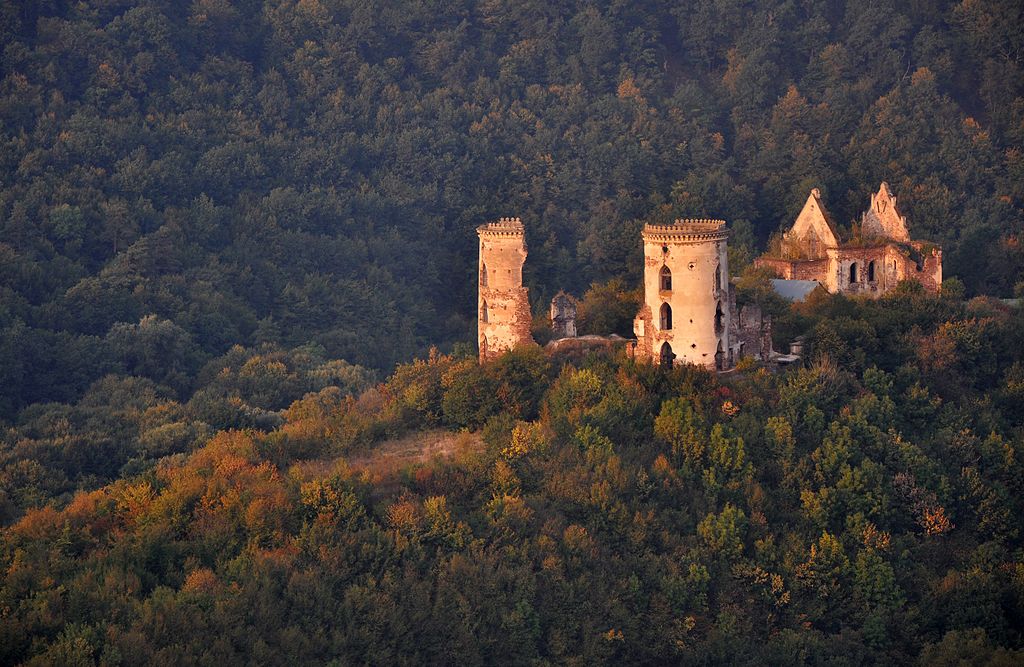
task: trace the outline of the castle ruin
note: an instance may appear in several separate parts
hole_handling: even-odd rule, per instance
[[[502,218],[497,221],[485,224],[477,228],[479,239],[478,341],[480,362],[492,360],[521,344],[533,344],[531,333],[532,316],[528,296],[528,290],[522,284],[522,268],[527,256],[524,227],[519,218]]]
[[[728,230],[722,220],[678,220],[672,225],[645,225],[642,234],[644,253],[644,301],[633,325],[637,340],[635,355],[665,366],[671,366],[675,360],[724,371],[732,366],[736,355],[730,344],[731,306],[727,251]]]
[[[887,183],[883,182],[877,192],[871,196],[870,207],[863,215],[850,240],[842,242],[831,217],[825,209],[819,189],[813,189],[790,230],[763,256],[757,259],[755,265],[770,269],[784,280],[818,280],[829,292],[877,297],[893,289],[900,280],[914,280],[930,291],[938,291],[942,281],[942,252],[937,245],[911,240],[906,219],[897,209],[896,200]]]

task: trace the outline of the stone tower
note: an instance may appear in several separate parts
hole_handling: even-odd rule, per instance
[[[481,362],[492,360],[504,352],[524,343],[532,343],[531,330],[532,317],[528,297],[528,289],[522,286],[522,268],[527,256],[523,223],[517,218],[502,218],[497,221],[485,224],[477,228],[479,239],[479,275],[478,330],[479,357]]]
[[[689,363],[719,370],[731,369],[734,355],[729,341],[730,319],[729,276],[727,258],[728,231],[721,220],[677,220],[673,225],[645,225],[642,235],[644,251],[644,302],[633,326],[637,339],[636,356],[664,365],[671,365],[673,361]]]

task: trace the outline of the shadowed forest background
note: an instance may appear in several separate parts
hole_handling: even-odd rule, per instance
[[[202,662],[476,663],[715,662],[846,664],[971,656],[1007,665],[1021,659],[1024,592],[1020,529],[1024,398],[1022,312],[986,298],[1024,294],[1024,10],[1016,0],[886,2],[694,0],[678,2],[194,0],[190,1],[4,2],[0,19],[0,520],[6,527],[0,553],[0,662],[111,664]],[[694,215],[728,220],[732,271],[738,274],[818,186],[838,224],[849,227],[883,179],[892,185],[915,238],[941,243],[949,284],[936,296],[907,287],[873,305],[825,296],[789,312],[753,277],[740,288],[777,314],[779,335],[807,334],[816,363],[775,377],[751,371],[725,383],[691,369],[659,374],[617,358],[554,360],[523,351],[483,370],[474,363],[477,225],[499,216],[520,216],[527,227],[526,281],[538,316],[558,288],[583,296],[583,328],[603,334],[629,324],[642,263],[638,233],[644,223]],[[483,449],[380,478],[324,463],[422,429],[483,430]]]

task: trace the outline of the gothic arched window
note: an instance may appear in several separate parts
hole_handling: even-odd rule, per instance
[[[668,303],[664,303],[661,307],[660,312],[660,326],[661,330],[672,330],[672,310]]]
[[[482,323],[488,323],[489,319],[488,318],[488,307],[486,301],[483,301],[481,307],[480,315]]]
[[[670,269],[666,266],[662,266],[660,273],[660,291],[672,291],[672,277]]]

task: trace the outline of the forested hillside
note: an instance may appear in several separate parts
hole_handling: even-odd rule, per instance
[[[907,284],[874,303],[824,295],[785,316],[806,330],[819,362],[777,374],[751,368],[719,378],[693,366],[666,370],[596,354],[574,363],[527,348],[480,367],[474,357],[437,356],[401,366],[388,381],[352,399],[334,385],[312,392],[283,411],[278,423],[203,435],[201,443],[57,508],[30,509],[1,535],[0,547],[0,663],[44,665],[136,664],[603,665],[1018,665],[1024,658],[1024,556],[1020,518],[1024,512],[1024,311],[979,298],[965,305],[956,292],[933,296]],[[481,429],[485,447],[460,450],[454,458],[389,473],[347,464],[385,438],[436,428]],[[119,388],[119,410],[144,403],[144,385]],[[92,391],[75,410],[94,415],[97,390],[114,406],[112,386]],[[240,380],[254,363],[235,358],[222,388]],[[150,434],[145,447],[167,453],[175,441]],[[176,410],[165,397],[146,416]]]
[[[580,294],[594,281],[638,279],[640,222],[679,214],[724,217],[732,225],[737,266],[794,216],[812,186],[821,188],[840,225],[858,216],[883,178],[897,191],[916,237],[944,244],[947,274],[961,278],[970,293],[1010,296],[1024,264],[1020,240],[1024,199],[1024,23],[1019,2],[641,1],[599,3],[507,0],[436,2],[265,1],[30,0],[0,6],[0,414],[7,418],[36,401],[76,402],[94,381],[110,373],[146,376],[187,400],[201,365],[235,345],[321,346],[328,357],[385,371],[434,345],[473,340],[475,225],[498,215],[521,215],[529,229],[528,283],[538,307],[561,287]],[[157,354],[171,374],[138,360]]]

